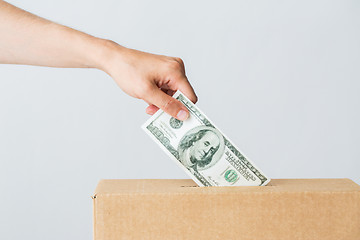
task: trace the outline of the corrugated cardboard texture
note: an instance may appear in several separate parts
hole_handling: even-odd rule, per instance
[[[199,187],[191,180],[101,180],[93,197],[94,209],[94,240],[212,240],[219,239],[254,240],[360,240],[360,186],[348,179],[273,179],[266,187]]]

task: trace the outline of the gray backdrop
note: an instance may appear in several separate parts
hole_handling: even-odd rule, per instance
[[[124,1],[106,0],[102,1],[68,0],[56,1],[34,0],[30,1],[10,0],[14,4],[39,15],[97,36],[111,39],[131,48],[184,58],[187,74],[199,97],[198,105],[234,143],[271,178],[350,178],[359,184],[360,98],[360,46],[360,1],[352,1],[208,1]],[[24,66],[0,65],[0,237],[7,240],[34,239],[92,239],[92,194],[100,178],[188,178],[139,127],[148,117],[144,111],[146,104],[124,94],[108,75],[97,70],[81,69],[60,69]]]

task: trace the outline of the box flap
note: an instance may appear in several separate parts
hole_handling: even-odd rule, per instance
[[[213,192],[220,193],[243,192],[322,192],[350,192],[355,191],[360,192],[360,186],[351,180],[346,178],[342,179],[274,179],[266,186],[255,186],[233,187],[198,187],[194,181],[190,179],[104,179],[100,181],[96,189],[94,196],[101,194],[136,194],[157,193],[161,194],[178,193],[207,192],[205,193]]]

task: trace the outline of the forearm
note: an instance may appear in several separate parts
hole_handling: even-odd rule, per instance
[[[106,49],[105,41],[81,32],[41,18],[5,2],[0,0],[0,63],[13,64],[33,65],[55,67],[93,67],[102,68],[102,58]]]

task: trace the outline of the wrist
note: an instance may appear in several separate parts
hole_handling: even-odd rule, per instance
[[[93,67],[103,71],[111,75],[110,73],[114,60],[120,58],[118,57],[124,55],[121,53],[125,52],[126,48],[110,40],[97,38],[94,41],[95,50],[94,51],[92,55],[91,53],[91,58],[93,58],[92,63],[93,61]]]

